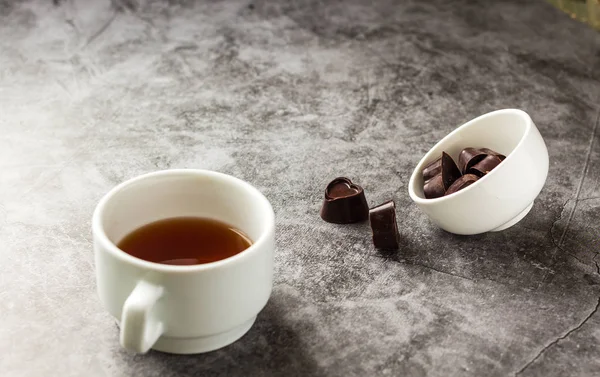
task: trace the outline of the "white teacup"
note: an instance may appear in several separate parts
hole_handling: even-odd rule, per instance
[[[106,309],[120,321],[120,341],[125,348],[142,353],[147,352],[150,348],[165,352],[185,354],[207,352],[229,345],[244,335],[252,326],[258,314],[267,303],[272,287],[274,240],[274,215],[270,203],[258,190],[242,180],[220,173],[202,170],[166,170],[140,176],[120,184],[102,198],[93,215],[93,229],[97,286],[100,299]],[[234,256],[211,263],[187,266],[177,266],[155,263],[136,258],[120,250],[116,245],[127,235],[141,226],[158,220],[183,216],[192,216],[210,218],[225,222],[240,230],[250,237],[253,243],[249,248]]]

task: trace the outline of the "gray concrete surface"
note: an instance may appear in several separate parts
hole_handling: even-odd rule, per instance
[[[600,376],[600,227],[600,145],[598,125],[600,102],[600,35],[541,1],[279,1],[103,1],[0,1],[0,376]],[[100,307],[95,288],[89,217],[98,199],[115,184],[146,171],[181,167],[215,169],[252,182],[271,200],[277,215],[277,245],[274,294],[252,330],[236,344],[206,355],[176,356],[153,352],[140,357],[121,350],[115,321]],[[489,110],[514,106],[530,112],[548,145],[551,161],[548,182],[527,218],[505,232],[468,237],[453,236],[435,228],[407,197],[407,182],[414,165],[434,143],[458,125]],[[365,188],[370,205],[395,199],[403,242],[401,252],[383,255],[372,248],[368,224],[341,226],[323,223],[318,216],[324,185],[335,176],[347,175]]]

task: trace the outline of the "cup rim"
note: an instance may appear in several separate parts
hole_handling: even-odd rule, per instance
[[[429,199],[423,198],[416,194],[414,187],[418,174],[421,174],[422,167],[429,158],[433,150],[458,133],[474,124],[485,120],[486,118],[501,114],[511,113],[520,116],[525,122],[525,131],[517,144],[513,149],[506,157],[505,161],[512,159],[515,151],[520,148],[531,131],[533,122],[529,114],[522,110],[513,108],[509,108],[492,111],[479,116],[459,126],[440,140],[425,153],[413,171],[410,178],[408,187],[409,195],[414,202],[420,204],[425,205],[444,202],[465,194],[475,187],[476,187],[489,176],[497,172],[497,169],[494,169],[474,183],[463,189],[447,196]],[[502,164],[498,166],[501,168]]]
[[[269,241],[270,236],[274,230],[274,213],[271,205],[267,198],[256,188],[249,183],[233,176],[223,173],[202,169],[167,169],[143,174],[127,180],[114,187],[101,198],[94,211],[92,221],[92,230],[95,237],[107,251],[124,262],[136,265],[140,267],[156,271],[174,273],[191,273],[219,268],[240,261],[257,252]],[[256,195],[267,213],[265,230],[260,235],[249,247],[239,253],[224,259],[208,263],[181,266],[177,265],[170,265],[147,261],[133,256],[118,248],[116,244],[109,239],[102,224],[105,206],[114,196],[125,188],[138,182],[150,178],[164,176],[183,176],[211,176],[226,180],[233,184],[239,185]]]

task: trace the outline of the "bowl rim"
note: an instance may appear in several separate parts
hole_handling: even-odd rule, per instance
[[[507,114],[511,113],[520,116],[525,122],[526,128],[520,140],[510,153],[506,156],[506,160],[510,159],[514,153],[524,142],[530,133],[533,125],[533,121],[528,113],[522,110],[514,108],[508,108],[489,112],[472,119],[459,126],[440,140],[428,150],[418,163],[412,173],[409,182],[408,189],[410,197],[415,203],[428,205],[429,204],[439,203],[453,199],[468,192],[475,186],[479,185],[481,181],[486,180],[487,176],[494,174],[497,171],[494,169],[476,182],[461,190],[447,196],[429,199],[423,198],[417,195],[413,187],[416,183],[417,175],[421,173],[422,167],[430,156],[431,152],[441,144],[466,128],[476,123],[483,121],[487,118],[503,114]]]

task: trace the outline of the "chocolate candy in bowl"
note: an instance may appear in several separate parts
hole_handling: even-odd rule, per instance
[[[477,176],[480,178],[489,173],[502,162],[502,161],[498,155],[488,155],[480,161],[468,168],[465,173],[468,174],[472,174]]]
[[[521,110],[513,109],[506,109],[492,112],[474,119],[457,128],[436,144],[421,160],[413,171],[408,188],[410,197],[432,222],[448,232],[466,235],[503,230],[517,223],[529,212],[535,199],[544,185],[547,177],[549,164],[547,148],[542,137],[529,115]],[[490,156],[497,157],[494,162],[501,161],[490,170],[486,169],[491,165],[479,166],[477,172],[487,174],[457,191],[441,197],[427,199],[424,192],[423,169],[435,161],[445,152],[459,162],[459,168],[465,168],[467,158],[461,159],[459,155],[467,147],[473,147],[485,153],[486,157],[476,160],[466,173],[476,172],[472,169]]]
[[[423,179],[425,183],[426,183],[441,173],[442,165],[442,158],[440,157],[429,164],[424,168],[423,169]]]
[[[459,178],[446,190],[445,195],[450,195],[455,193],[467,187],[476,182],[479,178],[478,176],[471,174],[465,174]]]
[[[489,155],[481,148],[477,148],[467,147],[462,150],[459,155],[459,161],[458,166],[461,172],[465,174],[468,169]]]
[[[425,180],[423,190],[425,197],[429,199],[444,196],[446,191],[461,175],[461,173],[458,167],[452,158],[446,153],[442,151],[442,156],[439,160],[439,164],[440,168],[435,170],[436,175],[425,181],[426,177],[431,177],[432,170],[427,168],[431,167],[429,166],[423,169],[423,179]],[[435,162],[437,165],[437,160]]]

